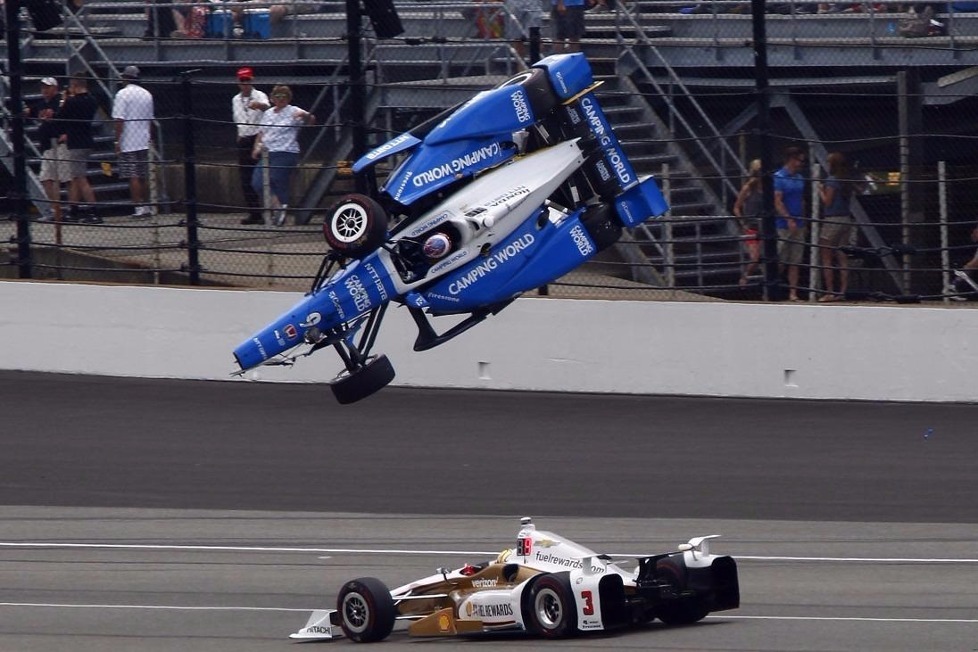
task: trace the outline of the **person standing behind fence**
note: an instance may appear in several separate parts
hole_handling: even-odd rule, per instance
[[[784,153],[784,166],[774,174],[774,204],[777,217],[776,224],[778,232],[778,254],[781,265],[786,268],[790,301],[799,301],[798,290],[800,271],[799,266],[803,259],[806,231],[803,218],[804,210],[804,179],[800,172],[806,161],[806,156],[799,147],[787,147]]]
[[[57,140],[62,134],[61,125],[55,118],[61,107],[63,97],[59,93],[57,80],[52,77],[45,77],[40,81],[41,99],[31,104],[25,113],[38,120],[40,124],[37,134],[42,150],[39,178],[50,203],[38,221],[51,221],[61,216],[60,201],[61,185],[70,181],[71,177],[68,167],[68,152],[66,144]]]
[[[855,187],[845,155],[840,152],[831,152],[827,158],[828,177],[819,187],[819,194],[823,209],[823,221],[818,241],[824,284],[825,294],[819,298],[820,303],[845,299],[848,283],[848,257],[841,247],[850,245],[852,226],[850,205]],[[837,289],[835,283],[835,275],[837,267],[839,283]],[[832,266],[835,257],[836,267]]]
[[[252,154],[259,129],[259,124],[264,111],[270,107],[269,99],[265,93],[253,87],[253,70],[247,66],[237,70],[237,78],[240,92],[232,98],[232,114],[237,132],[237,146],[240,184],[249,215],[240,222],[244,224],[264,224],[259,195],[252,186],[251,182],[257,163]]]
[[[273,88],[271,95],[272,107],[263,113],[257,137],[252,152],[253,158],[260,159],[263,147],[268,151],[269,184],[271,192],[270,204],[274,211],[273,221],[276,226],[282,226],[285,221],[292,173],[298,163],[299,152],[298,133],[300,124],[312,125],[315,120],[314,115],[298,107],[291,105],[292,93],[287,85],[278,85]],[[261,194],[263,184],[263,166],[257,166],[254,170],[252,178],[252,187]]]
[[[135,66],[127,66],[121,75],[123,86],[116,94],[111,115],[115,121],[115,150],[118,156],[120,178],[128,179],[133,209],[132,218],[150,217],[153,213],[151,206],[147,204],[147,180],[149,176],[149,152],[152,129],[152,123],[155,118],[153,98],[150,92],[139,84],[140,70]]]
[[[88,179],[88,159],[94,144],[94,136],[92,122],[98,109],[98,104],[88,91],[88,83],[84,72],[79,71],[72,74],[69,83],[69,93],[56,117],[64,130],[58,141],[66,143],[68,154],[68,170],[71,177],[68,194],[70,203],[68,214],[63,216],[63,221],[78,221],[91,224],[97,224],[103,222],[96,212],[94,191]]]
[[[745,249],[748,257],[748,261],[745,267],[739,282],[740,287],[746,287],[750,276],[757,268],[759,264],[761,245],[759,237],[759,224],[763,206],[763,198],[761,178],[761,159],[755,159],[750,162],[748,173],[748,177],[741,188],[735,201],[732,211],[740,224]]]
[[[554,43],[553,54],[580,52],[580,42],[585,32],[585,10],[588,0],[552,0],[552,12],[551,17],[554,33]]]

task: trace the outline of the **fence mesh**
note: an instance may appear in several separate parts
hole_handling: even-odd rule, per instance
[[[321,233],[324,213],[337,198],[360,187],[349,169],[352,159],[516,73],[536,56],[579,48],[590,58],[605,110],[637,171],[657,177],[672,207],[669,214],[635,228],[604,255],[542,290],[552,295],[760,299],[764,294],[764,233],[749,232],[733,210],[751,161],[765,153],[770,177],[781,165],[781,153],[790,146],[805,152],[802,179],[804,246],[796,289],[791,291],[785,261],[779,258],[776,298],[924,301],[969,297],[970,287],[954,273],[972,261],[976,198],[974,189],[978,78],[973,74],[978,18],[971,3],[766,3],[767,115],[759,111],[756,27],[749,3],[733,1],[674,3],[638,0],[586,1],[582,39],[555,40],[555,15],[548,0],[481,2],[307,2],[147,3],[68,0],[58,24],[44,28],[30,6],[21,9],[20,69],[4,71],[22,81],[22,96],[29,106],[40,98],[42,78],[55,77],[61,89],[75,72],[84,76],[98,105],[86,171],[101,222],[47,220],[58,203],[65,217],[88,200],[63,185],[56,202],[47,198],[40,176],[39,116],[24,118],[24,156],[28,167],[27,213],[0,224],[9,246],[0,256],[0,274],[25,275],[25,239],[31,277],[93,279],[131,283],[193,283],[306,290],[327,248]],[[267,94],[280,84],[292,91],[291,104],[315,115],[315,122],[296,127],[300,154],[289,175],[285,222],[265,191],[257,209],[246,201],[251,171],[242,176],[233,106],[240,68],[250,68],[255,88]],[[139,83],[153,95],[155,115],[147,199],[152,214],[133,217],[136,205],[117,153],[113,106],[127,65],[139,66]],[[821,197],[831,152],[846,156],[854,192],[850,215],[827,217]],[[17,199],[10,175],[17,150],[8,106],[4,150],[7,196]],[[347,10],[352,6],[363,14],[351,33]],[[852,222],[842,242],[823,238]],[[838,266],[849,270],[844,294],[839,283]]]

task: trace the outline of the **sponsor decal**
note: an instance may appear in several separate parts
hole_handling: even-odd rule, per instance
[[[592,630],[603,629],[600,621],[593,620],[587,619],[583,619],[580,624],[580,630]]]
[[[395,148],[412,137],[409,133],[404,133],[397,137],[378,147],[366,155],[367,160],[373,160],[383,156],[387,152]]]
[[[442,614],[438,619],[439,631],[446,632],[450,630],[450,624],[451,626],[450,618],[446,615]]]
[[[453,266],[461,260],[468,257],[470,253],[469,251],[463,249],[453,254],[446,259],[433,266],[429,272],[429,276],[434,276],[443,270]]]
[[[397,190],[393,196],[395,200],[399,199],[402,195],[407,185],[409,180],[412,176],[412,172],[409,171],[405,173]]]
[[[450,294],[457,295],[502,265],[506,263],[520,252],[532,245],[535,239],[532,233],[528,233],[502,247],[481,263],[456,280],[449,284],[448,289]]]
[[[488,207],[494,207],[505,203],[523,195],[529,195],[530,191],[526,186],[518,186],[510,190],[505,193],[490,200],[484,205]]]
[[[420,223],[408,232],[408,237],[415,237],[433,228],[437,225],[446,220],[451,216],[450,212],[446,211],[435,216]]]
[[[476,604],[469,601],[466,605],[466,613],[468,617],[489,618],[493,618],[510,617],[514,616],[512,605],[508,603],[486,604]]]
[[[364,263],[364,267],[367,271],[380,297],[381,301],[388,301],[388,294],[386,289],[384,286],[381,276],[371,263]]]
[[[427,293],[426,296],[429,300],[437,299],[443,301],[455,303],[459,303],[459,298],[443,295],[436,293]]]
[[[559,543],[555,541],[548,539],[537,539],[536,544],[538,547],[547,548],[553,547],[559,545]]]
[[[314,634],[318,634],[331,635],[331,628],[324,626],[314,625],[309,627],[304,631]]]
[[[481,147],[471,152],[428,170],[420,172],[411,180],[415,187],[421,187],[435,182],[444,178],[462,174],[463,171],[479,164],[488,159],[500,155],[501,149],[497,142]]]
[[[597,161],[594,167],[597,171],[602,181],[606,182],[611,179],[611,173],[608,169],[607,165],[603,159]]]
[[[523,90],[518,88],[511,95],[511,99],[516,115],[518,122],[521,124],[532,122],[533,118],[524,93]]]
[[[322,315],[318,312],[313,312],[308,314],[305,321],[299,325],[305,327],[314,326],[320,323],[322,319]]]
[[[263,360],[267,360],[268,358],[267,354],[259,338],[254,336],[253,341],[257,347],[260,354]]]
[[[540,562],[573,569],[583,569],[584,565],[580,559],[572,559],[549,553],[542,553],[538,550],[535,554],[535,559]],[[605,568],[598,566],[591,565],[589,570],[593,573],[598,574],[606,572]]]
[[[594,252],[594,248],[590,240],[584,231],[582,226],[578,224],[571,229],[570,234],[576,245],[582,257],[586,257]]]
[[[284,332],[288,339],[296,339],[298,336],[298,332],[295,326],[291,324],[285,325]]]
[[[489,588],[497,586],[498,582],[498,578],[485,578],[483,579],[476,579],[472,580],[472,586],[475,588]]]
[[[561,71],[557,71],[555,76],[556,80],[560,87],[561,95],[566,95],[568,92],[568,87]]]
[[[566,113],[568,118],[573,125],[576,126],[581,122],[582,118],[580,114],[575,107],[571,106],[566,106]]]
[[[330,290],[327,296],[328,296],[332,303],[335,310],[340,318],[340,319],[344,320],[346,319],[345,312],[341,303],[340,299],[335,290]]]
[[[275,330],[274,331],[274,336],[277,342],[280,346],[285,346],[285,342],[284,340],[277,329]]]
[[[610,131],[606,129],[604,121],[598,112],[597,106],[591,97],[586,97],[581,100],[581,105],[584,111],[586,119],[593,133],[598,137],[600,145],[604,150],[605,158],[612,167],[620,182],[624,186],[632,183],[632,177],[629,172],[622,154],[616,146]]]
[[[355,274],[351,274],[344,280],[344,284],[354,301],[356,309],[361,313],[368,311],[372,305],[370,298],[359,276]]]

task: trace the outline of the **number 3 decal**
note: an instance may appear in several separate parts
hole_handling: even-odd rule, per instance
[[[583,615],[589,616],[594,614],[593,595],[592,591],[588,590],[581,591],[581,597],[584,602],[583,610],[582,611]]]

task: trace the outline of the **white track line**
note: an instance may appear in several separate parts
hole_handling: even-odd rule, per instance
[[[481,556],[496,556],[500,551],[399,549],[345,548],[317,548],[238,546],[158,544],[125,544],[42,542],[0,542],[0,548],[43,549],[137,550],[158,551],[278,553],[335,554],[436,555]],[[978,564],[978,558],[919,558],[788,556],[733,555],[737,561],[769,561],[837,563],[950,564]],[[648,556],[650,553],[614,553],[609,556],[617,558],[635,558]]]

